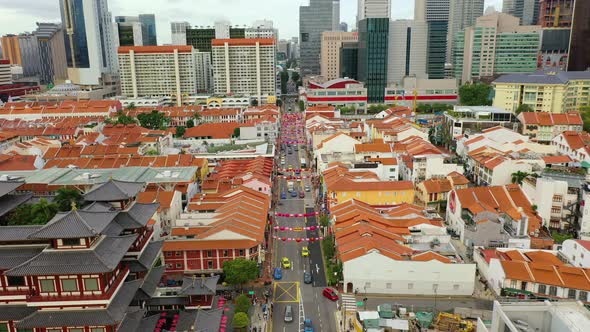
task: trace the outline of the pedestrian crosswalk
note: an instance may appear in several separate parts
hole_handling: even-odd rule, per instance
[[[354,296],[352,295],[345,294],[341,294],[342,304],[344,306],[344,310],[348,312],[355,312],[357,308],[356,307],[356,300]]]

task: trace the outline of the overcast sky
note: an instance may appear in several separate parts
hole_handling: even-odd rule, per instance
[[[293,37],[298,35],[298,6],[309,4],[309,0],[108,0],[110,10],[113,16],[136,15],[142,13],[152,13],[156,14],[158,40],[159,44],[170,42],[170,21],[186,21],[193,25],[212,25],[214,21],[221,19],[229,20],[233,25],[249,25],[257,19],[271,19],[279,30],[280,39]],[[35,30],[35,22],[60,22],[59,0],[0,0],[0,6],[2,14],[2,20],[0,24],[0,35]],[[393,4],[392,19],[413,18],[413,0],[392,0]],[[341,21],[347,22],[350,26],[354,24],[357,8],[357,0],[341,0]],[[486,0],[486,6],[493,5],[499,10],[501,6],[502,0]]]

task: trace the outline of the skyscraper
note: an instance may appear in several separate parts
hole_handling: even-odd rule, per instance
[[[590,1],[575,1],[570,45],[570,49],[568,63],[568,70],[573,71],[583,71],[590,68]]]
[[[545,28],[556,28],[571,27],[574,5],[575,0],[540,0],[539,19],[538,24]]]
[[[388,59],[389,47],[389,33],[391,5],[391,0],[359,0],[358,5],[358,62],[358,66],[357,75],[359,80],[364,82],[367,89],[368,99],[368,103],[383,103],[385,96],[385,88],[387,84]]]
[[[420,79],[427,78],[426,70],[427,60],[427,43],[428,27],[427,22],[410,20],[395,20],[390,23],[389,49],[388,60],[388,71],[387,80],[388,84],[401,84],[402,79],[407,76],[414,76]]]
[[[61,17],[65,35],[65,44],[68,67],[68,77],[73,83],[83,85],[101,85],[103,74],[115,73],[118,69],[117,61],[113,39],[113,27],[111,15],[108,11],[108,5],[106,0],[60,0]]]
[[[539,17],[539,0],[504,0],[503,3],[502,12],[506,13],[519,18],[521,25],[536,25]]]
[[[321,63],[321,76],[328,80],[332,80],[340,77],[340,51],[341,47],[344,42],[354,42],[358,41],[358,36],[356,32],[330,31],[322,32],[321,57],[320,55]]]
[[[143,36],[143,41],[144,45],[157,46],[157,41],[156,28],[155,15],[153,14],[140,14],[138,17],[140,22],[145,26],[148,34]]]
[[[450,0],[415,0],[415,21],[425,21],[428,25],[427,66],[427,72],[430,79],[443,79],[445,76],[445,62],[446,58],[449,17]]]
[[[155,18],[155,14],[141,14],[138,16],[115,16],[115,39],[118,39],[117,46],[156,46],[157,44]]]
[[[41,64],[39,76],[41,83],[45,84],[63,81],[67,79],[67,64],[65,50],[65,46],[63,30],[59,24],[47,23],[37,23],[37,30],[33,33],[37,38],[39,50],[40,66]]]
[[[171,44],[174,45],[187,45],[187,28],[191,27],[190,26],[190,23],[186,22],[171,22]]]
[[[451,62],[451,53],[454,34],[466,28],[474,25],[477,17],[483,16],[484,8],[484,0],[450,0],[449,25],[447,41],[448,41],[446,58],[447,62]]]
[[[299,15],[300,45],[300,67],[302,76],[309,75],[316,75],[320,73],[320,64],[321,34],[325,31],[337,31],[340,20],[339,6],[340,6],[339,0],[310,0],[309,6],[301,6]]]

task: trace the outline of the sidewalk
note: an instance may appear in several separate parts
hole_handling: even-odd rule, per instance
[[[252,313],[250,327],[250,331],[255,331],[254,329],[259,332],[266,331],[267,327],[268,320],[268,316],[265,317],[262,310],[262,304],[258,303],[251,308],[253,308]]]

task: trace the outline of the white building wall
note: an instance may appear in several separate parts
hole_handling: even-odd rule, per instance
[[[191,26],[188,22],[171,22],[171,44],[174,45],[185,45],[187,44],[186,35],[186,28]]]
[[[348,289],[348,284],[352,282],[352,288],[362,294],[387,294],[441,296],[471,296],[474,291],[476,264],[446,264],[438,261],[420,262],[393,260],[374,251],[358,258],[343,263],[344,287]]]
[[[570,264],[577,267],[590,268],[590,251],[583,246],[579,244],[576,240],[571,239],[563,242],[560,252],[567,258]]]
[[[359,0],[358,2],[357,21],[367,18],[390,18],[391,14],[391,0]]]
[[[395,20],[390,23],[389,41],[388,50],[388,65],[387,80],[388,84],[401,84],[403,79],[406,75],[406,62],[409,61],[409,69],[408,76],[415,76],[422,79],[427,79],[426,69],[427,61],[427,38],[428,26],[426,22],[410,20]],[[410,38],[410,48],[408,53],[408,38]]]

